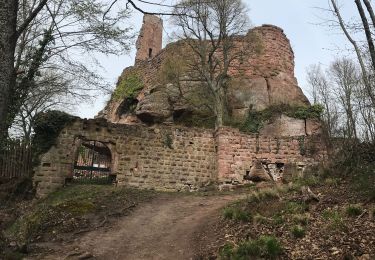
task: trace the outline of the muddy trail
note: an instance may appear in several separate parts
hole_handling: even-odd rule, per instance
[[[113,224],[84,234],[78,238],[73,242],[66,243],[62,242],[55,242],[40,244],[37,246],[43,249],[44,253],[32,254],[25,259],[193,259],[195,254],[196,242],[193,235],[209,224],[211,218],[216,215],[220,209],[229,203],[242,197],[242,195],[232,195],[210,196],[197,196],[193,195],[177,196],[163,195],[135,209],[131,214],[121,217]]]

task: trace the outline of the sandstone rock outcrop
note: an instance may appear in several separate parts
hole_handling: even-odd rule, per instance
[[[131,110],[124,111],[123,104],[126,99],[120,100],[111,99],[105,108],[99,115],[114,123],[151,124],[178,121],[182,116],[186,117],[204,114],[207,118],[212,117],[212,113],[206,109],[203,103],[192,104],[186,101],[186,93],[193,93],[190,100],[200,99],[206,100],[210,99],[202,93],[199,83],[185,80],[183,75],[179,77],[180,83],[176,84],[166,74],[176,72],[184,59],[181,53],[186,55],[187,51],[183,41],[172,43],[162,50],[154,57],[148,57],[145,53],[149,46],[154,46],[155,41],[150,43],[149,38],[145,33],[159,37],[159,33],[151,30],[159,31],[158,27],[147,26],[147,19],[145,19],[142,31],[142,37],[138,39],[138,45],[143,47],[138,50],[136,65],[125,69],[119,79],[119,84],[132,74],[137,74],[144,85],[134,101],[135,107]],[[230,69],[230,83],[227,90],[227,104],[231,117],[238,121],[245,120],[250,110],[260,111],[269,107],[282,104],[305,106],[309,106],[309,102],[300,88],[294,75],[294,54],[289,41],[281,28],[271,25],[264,25],[250,30],[248,35],[255,35],[261,47],[259,52],[252,53],[240,60],[235,60]],[[275,130],[277,134],[282,136],[291,135],[307,135],[306,125],[314,125],[314,123],[280,117],[282,118],[275,122],[268,122],[269,126],[265,126],[264,132],[268,133]],[[290,124],[294,126],[292,130],[284,131],[283,125],[279,126],[279,121],[285,124]],[[166,72],[166,68],[172,70]],[[317,127],[311,127],[311,131]],[[146,43],[141,41],[147,39]],[[256,44],[250,41],[249,44]]]

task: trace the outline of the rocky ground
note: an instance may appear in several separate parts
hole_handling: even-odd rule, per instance
[[[193,193],[159,193],[151,191],[141,191],[112,186],[75,185],[63,189],[40,201],[23,199],[16,201],[8,200],[0,206],[1,250],[0,259],[251,259],[375,259],[375,243],[374,200],[369,194],[353,188],[353,184],[347,179],[330,177],[320,178],[314,177],[282,186],[260,188],[253,185],[234,192],[224,193],[213,192]],[[309,186],[312,193],[300,192]]]

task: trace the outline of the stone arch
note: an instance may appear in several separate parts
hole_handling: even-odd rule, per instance
[[[95,138],[82,136],[77,136],[74,141],[72,157],[71,158],[71,169],[66,179],[69,181],[73,179],[75,172],[75,168],[78,169],[80,168],[75,167],[80,156],[80,149],[84,146],[89,148],[95,144],[96,144],[97,148],[93,148],[103,152],[107,154],[108,158],[108,165],[101,166],[102,165],[98,165],[97,168],[101,168],[105,169],[108,166],[109,170],[108,174],[109,174],[111,179],[116,180],[118,172],[118,155],[115,143],[110,141],[99,138]],[[93,160],[94,164],[99,164],[103,162]],[[86,166],[84,165],[77,165],[80,166]]]

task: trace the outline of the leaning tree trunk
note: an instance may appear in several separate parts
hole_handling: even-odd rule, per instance
[[[368,45],[368,48],[370,53],[372,64],[373,69],[375,70],[375,48],[370,27],[364,10],[363,8],[360,0],[355,0],[356,5],[361,18],[367,41]]]
[[[8,121],[10,95],[16,81],[16,75],[14,69],[14,59],[17,37],[16,33],[17,19],[17,13],[18,1],[14,0],[0,0],[0,150],[8,135],[9,119]]]

